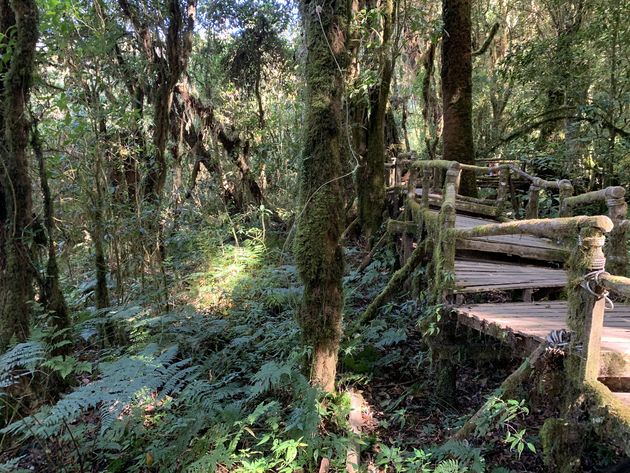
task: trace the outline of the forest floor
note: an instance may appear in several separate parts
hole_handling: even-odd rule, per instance
[[[93,313],[77,330],[85,335],[80,363],[90,363],[90,370],[71,373],[72,392],[54,406],[38,406],[27,420],[10,431],[23,441],[13,443],[0,454],[0,462],[16,467],[0,471],[110,471],[114,472],[227,471],[251,472],[280,471],[317,471],[322,456],[332,458],[332,471],[344,471],[348,434],[348,397],[321,398],[302,374],[305,351],[301,348],[295,316],[301,296],[296,270],[288,256],[258,237],[236,245],[234,241],[215,245],[212,236],[194,232],[169,242],[172,309],[164,313],[148,303],[155,295],[148,294],[102,314]],[[519,399],[510,404],[498,402],[478,437],[462,442],[448,439],[520,363],[494,340],[465,332],[477,354],[461,359],[454,402],[448,404],[436,397],[430,355],[418,324],[429,309],[402,292],[398,300],[386,305],[369,325],[355,329],[353,322],[385,285],[397,262],[393,247],[386,247],[362,273],[356,270],[366,250],[357,244],[346,248],[345,308],[345,334],[340,355],[338,391],[358,390],[366,400],[366,426],[361,439],[362,465],[379,472],[545,472],[538,433],[543,421],[554,414],[544,397],[531,406]],[[616,460],[613,452],[593,445],[588,454],[587,471],[597,471]],[[125,344],[104,347],[95,334],[103,324],[113,324],[125,333]]]

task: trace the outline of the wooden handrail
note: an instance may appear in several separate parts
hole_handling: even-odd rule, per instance
[[[568,236],[575,235],[576,231],[582,228],[594,228],[598,229],[604,233],[610,232],[613,228],[613,224],[609,217],[605,216],[579,216],[575,217],[524,220],[502,223],[482,225],[468,229],[462,229],[454,230],[455,238],[461,239],[492,236],[527,234],[541,237],[554,238],[561,236]]]
[[[565,203],[570,209],[579,205],[585,205],[598,202],[612,202],[624,200],[626,192],[624,188],[620,186],[611,186],[604,189],[589,192],[571,197],[565,198]]]
[[[603,287],[611,292],[626,297],[630,297],[630,278],[614,275],[607,273],[603,273],[598,277],[598,281]]]
[[[503,164],[495,166],[481,166],[465,164],[460,164],[462,170],[473,171],[481,174],[486,173],[490,174],[497,173],[503,169],[508,169],[533,183],[537,187],[545,189],[560,189],[563,181],[568,182],[565,180],[549,181],[529,174],[512,164]],[[457,161],[441,160],[420,160],[412,162],[413,166],[419,169],[427,168],[440,169],[447,169]]]

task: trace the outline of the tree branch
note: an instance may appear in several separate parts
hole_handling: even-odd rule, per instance
[[[472,56],[474,57],[482,55],[486,52],[499,29],[500,25],[499,23],[494,23],[486,39],[480,48],[473,52],[472,51]]]

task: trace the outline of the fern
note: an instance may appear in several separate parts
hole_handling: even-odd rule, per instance
[[[0,357],[0,389],[7,388],[14,384],[24,375],[34,372],[38,365],[44,361],[46,352],[43,344],[38,341],[32,341],[23,343],[16,345]]]
[[[251,378],[254,383],[252,393],[255,395],[265,392],[269,390],[280,382],[283,376],[290,376],[294,371],[294,367],[290,364],[280,364],[274,361],[269,362],[264,364],[256,374]]]
[[[469,470],[465,467],[460,466],[459,461],[453,459],[449,459],[439,463],[435,469],[433,473],[467,473]]]
[[[21,456],[12,459],[4,463],[0,463],[0,473],[30,473],[30,470],[22,469],[18,467],[19,462],[25,457]]]
[[[26,437],[33,435],[42,438],[58,435],[64,426],[72,422],[88,409],[97,409],[100,416],[100,432],[102,436],[123,413],[133,405],[139,403],[148,395],[159,391],[161,397],[181,389],[195,370],[187,367],[189,360],[174,361],[178,350],[176,346],[170,347],[160,354],[156,345],[152,344],[139,354],[109,363],[101,363],[99,367],[102,376],[96,381],[81,387],[69,394],[52,407],[46,416],[36,414],[13,423],[1,430],[0,433],[18,434]]]

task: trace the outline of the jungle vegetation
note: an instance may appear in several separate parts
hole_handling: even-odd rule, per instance
[[[529,399],[493,399],[488,416],[468,440],[451,436],[519,363],[499,342],[468,333],[477,353],[448,360],[461,365],[456,390],[446,394],[436,388],[442,363],[433,359],[425,322],[441,309],[422,295],[426,287],[405,281],[367,319],[363,313],[401,266],[401,248],[394,239],[378,244],[401,207],[388,191],[385,163],[414,151],[418,159],[444,159],[467,164],[510,161],[547,180],[570,179],[580,192],[630,184],[630,4],[623,0],[45,0],[0,0],[0,471],[59,472],[279,472],[346,471],[348,450],[360,445],[362,472],[557,472],[548,460],[549,438],[540,429],[549,411],[531,406]],[[584,451],[580,471],[608,471],[624,457],[603,439],[594,439]],[[359,438],[348,422],[354,391],[364,396],[371,422]],[[461,194],[478,197],[475,175],[463,172]],[[543,215],[553,204],[549,196],[539,203]],[[516,189],[519,200],[527,201],[527,189]]]

